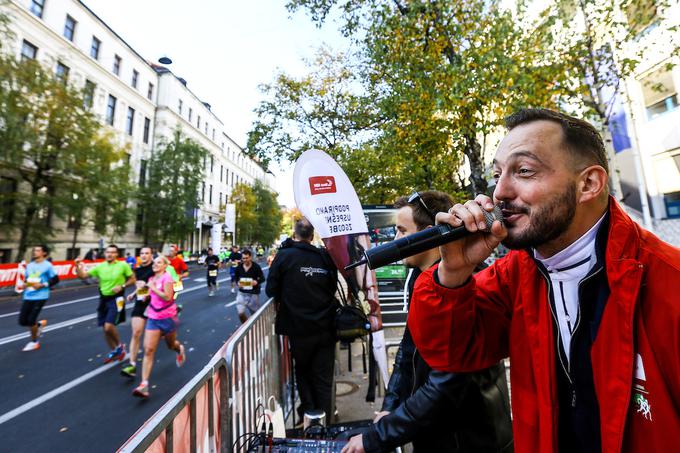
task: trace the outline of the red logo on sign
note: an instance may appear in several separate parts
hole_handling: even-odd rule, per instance
[[[335,180],[333,176],[317,176],[313,177],[310,177],[309,180],[311,195],[314,195],[328,193],[336,193],[336,187]]]

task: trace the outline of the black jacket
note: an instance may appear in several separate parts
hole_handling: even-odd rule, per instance
[[[335,296],[337,281],[337,270],[327,252],[304,242],[284,241],[270,267],[266,285],[266,294],[274,299],[278,306],[275,328],[277,334],[292,336],[308,336],[332,331],[336,307]]]
[[[249,290],[241,289],[239,286],[239,292],[250,294],[260,294],[261,285],[265,280],[263,272],[261,268],[257,263],[253,261],[248,271],[245,270],[243,263],[240,264],[236,267],[234,275],[234,281],[239,282],[241,278],[250,278],[257,281],[259,283],[254,286]]]
[[[511,452],[513,448],[508,389],[503,362],[480,372],[456,374],[432,370],[418,354],[408,330],[406,330],[395,362],[395,367],[382,408],[391,413],[374,424],[363,435],[364,450],[368,453],[391,451],[398,446],[412,442],[416,453],[443,452]],[[409,283],[414,283],[418,275],[414,275]],[[411,357],[404,357],[407,350]]]

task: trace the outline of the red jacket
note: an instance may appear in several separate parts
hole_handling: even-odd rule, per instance
[[[605,263],[610,293],[591,353],[594,382],[600,410],[602,453],[680,451],[680,250],[664,242],[632,221],[612,198],[610,202],[610,227],[605,257]],[[409,327],[419,352],[433,368],[451,372],[466,372],[488,367],[509,355],[511,363],[511,388],[515,452],[557,452],[558,402],[555,363],[555,337],[549,305],[547,284],[528,251],[513,251],[474,277],[462,287],[450,289],[436,283],[432,275],[436,267],[429,270],[417,281],[409,316]]]

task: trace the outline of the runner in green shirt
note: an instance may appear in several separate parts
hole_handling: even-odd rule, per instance
[[[112,350],[103,361],[107,363],[115,360],[122,361],[126,356],[125,345],[120,342],[120,338],[116,326],[125,321],[125,300],[124,287],[135,284],[135,277],[129,265],[123,261],[118,261],[118,246],[109,244],[105,251],[105,261],[88,271],[84,271],[81,259],[75,259],[77,275],[82,279],[91,277],[99,279],[100,301],[97,311],[98,315],[98,325],[102,327],[106,342]]]

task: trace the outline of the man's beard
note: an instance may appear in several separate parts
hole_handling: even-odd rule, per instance
[[[561,193],[556,195],[553,200],[540,207],[533,209],[502,202],[500,208],[529,215],[529,225],[522,231],[513,234],[513,226],[509,228],[508,237],[501,243],[510,249],[523,249],[540,246],[557,238],[567,230],[575,216],[576,206],[576,184],[572,183]]]

